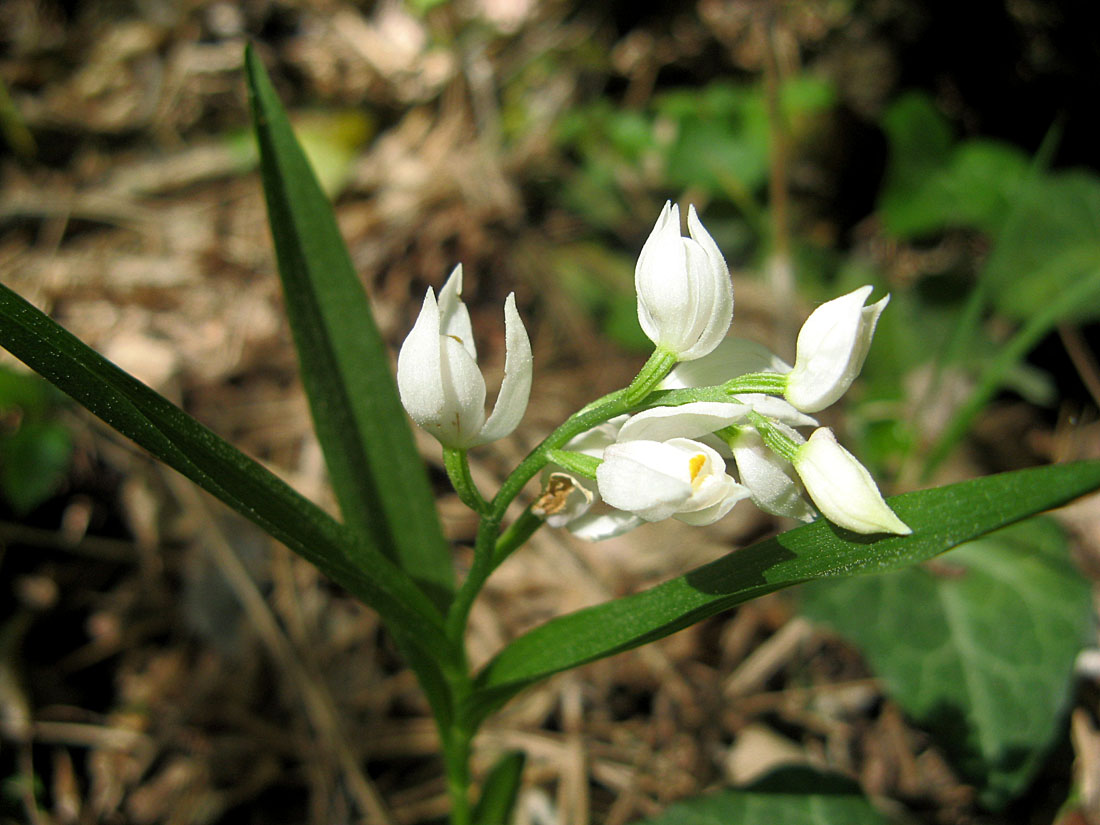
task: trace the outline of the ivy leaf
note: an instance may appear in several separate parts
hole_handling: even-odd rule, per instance
[[[781,768],[746,790],[730,790],[677,803],[655,818],[634,824],[641,825],[784,825],[791,823],[804,823],[808,825],[887,825],[891,821],[876,810],[853,782],[844,778],[820,773],[804,768]]]
[[[1062,728],[1075,657],[1087,643],[1094,623],[1089,584],[1070,563],[1066,538],[1053,520],[1034,519],[961,546],[936,567],[916,567],[881,576],[807,586],[801,593],[804,614],[857,643],[891,695],[911,717],[930,730],[967,779],[978,784],[982,803],[997,809],[1024,790]]]

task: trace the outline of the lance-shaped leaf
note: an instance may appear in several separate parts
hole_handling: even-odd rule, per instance
[[[821,520],[737,551],[647,591],[556,618],[514,640],[483,669],[476,681],[476,690],[462,713],[479,720],[526,686],[555,673],[654,641],[748,600],[801,582],[894,570],[926,560],[967,541],[1100,488],[1100,461],[1086,461],[1005,473],[938,488],[892,497],[888,503],[913,530],[913,535],[878,539],[853,533]]]
[[[384,553],[416,579],[441,607],[447,603],[454,585],[451,558],[441,531],[425,469],[416,450],[390,369],[387,351],[373,319],[365,292],[356,274],[330,206],[292,130],[286,114],[254,49],[248,48],[245,59],[265,194],[286,305],[316,430],[345,522],[358,533],[378,536]]]
[[[98,354],[8,288],[0,284],[0,344],[100,418],[294,550],[378,612],[387,621],[404,630],[406,637],[416,639],[426,655],[437,661],[450,661],[451,654],[444,640],[440,614],[413,581],[370,543],[369,539],[346,528],[261,466],[145,385]]]

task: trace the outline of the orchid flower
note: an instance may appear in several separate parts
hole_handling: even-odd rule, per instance
[[[693,206],[688,211],[689,237],[681,237],[679,208],[667,201],[638,258],[635,273],[639,321],[644,332],[656,346],[672,353],[681,361],[693,360],[711,352],[725,336],[733,318],[733,291],[728,269],[719,248],[700,222]]]
[[[749,496],[749,491],[726,473],[725,460],[714,448],[696,439],[743,419],[750,410],[742,405],[710,402],[698,402],[673,408],[657,408],[645,411],[628,419],[620,430],[617,442],[606,449],[597,472],[597,483],[600,495],[612,507],[646,521],[657,521],[672,517],[692,525],[710,524],[724,516],[736,502]]]
[[[788,375],[785,397],[796,409],[811,413],[821,410],[835,402],[845,393],[861,370],[869,349],[878,318],[889,301],[889,295],[871,306],[863,306],[873,287],[865,286],[816,308],[803,325],[797,338],[795,366]]]
[[[842,527],[864,534],[885,533],[908,535],[913,531],[887,505],[870,473],[854,456],[838,443],[831,429],[819,428],[812,433],[808,441],[797,448],[793,461],[794,468],[805,485],[811,499],[828,519]]]
[[[505,302],[505,327],[506,349],[504,376],[495,406],[487,421],[485,410],[486,384],[479,368],[468,309],[460,299],[462,286],[462,267],[458,264],[440,291],[438,302],[432,288],[428,289],[417,321],[403,343],[398,356],[397,380],[401,401],[411,418],[447,448],[464,449],[497,440],[513,431],[526,411],[532,380],[532,353],[529,338],[516,308],[514,294],[509,294]]]

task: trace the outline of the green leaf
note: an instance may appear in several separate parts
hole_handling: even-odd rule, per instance
[[[1000,233],[982,274],[983,279],[987,279],[990,298],[998,310],[1018,320],[1028,320],[1057,301],[1090,273],[1100,270],[1100,179],[1087,172],[1070,172],[1039,178],[1020,190],[1017,202],[1004,231]],[[1100,288],[1065,308],[1056,320],[1084,321],[1100,318]]]
[[[910,536],[877,538],[851,533],[822,520],[745,548],[649,590],[556,618],[516,639],[499,653],[477,676],[475,692],[463,713],[479,720],[527,686],[552,674],[654,641],[750,599],[805,581],[889,571],[924,561],[958,545],[1036,513],[1060,505],[1100,487],[1100,461],[1086,461],[1006,473],[890,498],[891,507],[915,531]]]
[[[255,51],[249,48],[245,58],[265,192],[286,303],[315,426],[346,523],[362,536],[376,536],[384,553],[410,574],[442,608],[454,590],[450,551],[443,537],[426,471],[416,450],[390,369],[387,351],[374,322],[367,297],[353,267],[330,206],[292,130],[284,110]]]
[[[72,438],[67,428],[60,423],[49,421],[24,421],[15,432],[0,438],[0,492],[17,514],[25,515],[52,496],[65,480],[73,450]]]
[[[926,235],[950,227],[973,227],[994,234],[1003,224],[1028,175],[1030,164],[1028,158],[1017,148],[999,142],[972,140],[958,145],[942,168],[929,172],[902,193],[890,188],[885,191],[880,206],[885,227],[895,236],[908,237]]]
[[[520,751],[510,751],[500,757],[487,776],[482,788],[481,795],[474,810],[472,821],[480,825],[507,825],[511,822],[525,763],[525,754]]]
[[[883,116],[882,125],[889,141],[889,158],[885,184],[880,195],[879,210],[889,231],[903,234],[929,222],[919,206],[914,210],[909,207],[911,199],[917,198],[928,179],[938,173],[948,162],[953,141],[953,135],[951,126],[929,97],[922,93],[912,92],[901,96],[891,105]]]
[[[859,645],[889,692],[913,719],[929,728],[969,781],[979,785],[982,802],[997,809],[1026,788],[1060,731],[1072,682],[1074,660],[1091,636],[1093,616],[1090,586],[1071,564],[1066,538],[1051,519],[1033,519],[960,547],[937,567],[917,567],[881,576],[807,586],[800,594],[805,615],[830,626]]]
[[[742,790],[730,790],[681,802],[670,807],[662,814],[634,825],[767,825],[887,825],[891,821],[876,810],[853,782],[842,777],[822,774],[803,768],[787,768],[777,770],[750,788]]]
[[[387,621],[409,634],[437,662],[451,661],[451,651],[444,640],[441,616],[420,589],[364,536],[347,529],[256,462],[244,455],[164,398],[102,357],[9,289],[0,284],[0,344],[100,418],[291,548],[378,612]]]

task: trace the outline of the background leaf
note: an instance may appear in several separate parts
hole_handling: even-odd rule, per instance
[[[953,547],[1028,516],[1065,503],[1100,486],[1100,461],[1087,461],[1011,472],[890,498],[890,505],[915,532],[905,537],[874,538],[851,533],[822,520],[737,551],[649,590],[556,618],[514,640],[491,661],[478,676],[476,691],[466,712],[477,718],[487,714],[527,685],[552,674],[659,639],[745,601],[802,582],[893,570],[929,559]]]
[[[249,47],[245,59],[269,216],[290,320],[316,430],[346,523],[361,534],[375,537],[385,553],[407,571],[441,607],[445,605],[454,586],[449,548],[444,540],[424,466],[415,447],[390,368],[388,352],[375,325],[366,295],[353,267],[330,206],[292,130],[284,110],[256,53]]]
[[[997,309],[1012,318],[1023,320],[1033,317],[1040,309],[1053,303],[1083,277],[1100,269],[1100,179],[1086,172],[1069,172],[1039,178],[1021,190],[1005,231],[1000,234],[981,276],[988,280],[989,295]],[[1100,288],[1060,316],[1058,320],[1084,321],[1100,318]]]
[[[730,790],[681,802],[672,806],[656,818],[648,819],[635,825],[778,825],[886,825],[890,820],[877,811],[850,780],[801,768],[786,768],[777,770],[750,788],[743,790]]]
[[[969,780],[978,783],[983,803],[998,808],[1025,789],[1059,731],[1071,684],[1074,659],[1090,637],[1094,615],[1089,585],[1070,563],[1066,538],[1051,519],[1033,519],[962,546],[937,566],[916,567],[880,576],[809,585],[800,592],[804,614],[831,627],[861,647],[873,669],[908,714],[931,731]]]

